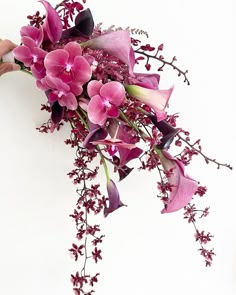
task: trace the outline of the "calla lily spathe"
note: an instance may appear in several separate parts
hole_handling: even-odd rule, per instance
[[[123,206],[125,206],[120,199],[119,191],[118,190],[113,180],[109,179],[107,182],[107,189],[109,202],[109,206],[104,209],[104,216],[106,217],[111,213],[119,208]]]
[[[131,39],[128,31],[126,30],[118,30],[118,31],[107,33],[98,37],[89,40],[83,44],[86,47],[88,47],[92,49],[100,49],[117,58],[127,65],[128,65],[130,74],[132,74],[133,68],[135,63],[135,59],[133,50],[131,46]]]
[[[48,38],[52,43],[54,43],[60,40],[62,32],[62,24],[59,16],[55,9],[54,9],[48,1],[42,0],[38,2],[40,2],[43,4],[46,10],[46,18],[44,22],[43,29],[44,27],[44,35],[45,35],[44,40],[45,42]]]
[[[156,115],[158,121],[164,120],[166,118],[166,114],[165,109],[167,107],[169,99],[172,93],[173,89],[173,87],[167,90],[150,89],[136,85],[126,85],[126,90],[129,95],[136,98],[144,104],[145,104],[152,108]]]
[[[198,184],[199,183],[186,174],[185,167],[181,161],[175,159],[170,153],[165,150],[159,151],[158,154],[159,154],[160,160],[163,167],[166,172],[171,172],[170,176],[168,180],[172,188],[169,199],[169,203],[167,203],[165,208],[160,213],[168,213],[177,211],[185,207],[191,200],[198,187]]]

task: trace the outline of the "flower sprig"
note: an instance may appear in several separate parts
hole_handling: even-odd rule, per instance
[[[210,266],[214,255],[214,250],[205,247],[214,235],[196,227],[196,220],[209,215],[209,206],[200,211],[192,202],[198,195],[202,197],[208,189],[187,174],[186,167],[190,165],[193,156],[201,156],[207,161],[231,169],[230,165],[221,163],[203,154],[199,139],[194,144],[190,143],[189,132],[177,126],[178,115],[168,113],[168,107],[174,87],[172,85],[167,89],[160,89],[160,74],[165,66],[169,66],[184,78],[184,82],[190,84],[186,71],[181,70],[176,64],[177,58],[173,57],[171,61],[166,61],[162,53],[164,45],[153,46],[134,38],[133,33],[147,35],[144,31],[111,27],[104,30],[100,24],[95,26],[90,8],[85,9],[83,3],[72,0],[61,1],[54,9],[48,1],[40,0],[47,14],[41,16],[38,11],[28,18],[29,24],[20,28],[21,43],[13,52],[16,62],[21,65],[21,70],[32,75],[36,81],[36,85],[45,95],[46,101],[41,110],[49,112],[49,121],[36,129],[43,133],[59,131],[62,125],[69,124],[71,131],[70,137],[64,142],[75,150],[74,168],[67,174],[75,186],[78,198],[74,209],[70,216],[74,221],[76,229],[75,239],[68,251],[77,264],[77,271],[70,276],[74,291],[77,295],[94,293],[94,285],[98,282],[99,272],[90,273],[91,262],[98,263],[102,258],[102,245],[105,236],[97,219],[101,214],[106,217],[120,208],[126,206],[119,193],[118,183],[129,176],[134,169],[132,162],[136,160],[139,164],[138,170],[150,171],[157,174],[157,196],[163,204],[162,214],[183,210],[183,218],[194,225],[194,236],[195,240],[200,243],[200,253],[204,258],[206,266]],[[102,165],[105,178],[105,192],[97,179]],[[135,66],[144,60],[145,72],[136,72]],[[181,151],[172,156],[172,144]],[[154,64],[156,68],[153,72]]]

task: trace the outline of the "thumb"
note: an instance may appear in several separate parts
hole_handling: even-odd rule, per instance
[[[2,75],[8,72],[20,70],[20,66],[18,64],[7,62],[3,63],[1,63],[0,66],[0,75]]]

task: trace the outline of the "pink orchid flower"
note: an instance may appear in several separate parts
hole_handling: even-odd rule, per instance
[[[58,101],[59,105],[63,107],[65,106],[69,109],[72,110],[76,110],[78,106],[78,103],[75,95],[71,90],[71,88],[69,84],[65,83],[60,79],[56,77],[46,76],[46,77],[36,82],[38,87],[39,88],[44,91],[50,90],[47,96],[48,98],[49,103],[52,104],[57,101]],[[81,86],[80,92],[82,92],[82,88]]]
[[[121,207],[126,205],[121,202],[119,192],[114,182],[110,179],[107,182],[107,189],[109,200],[109,206],[104,209],[104,216],[106,217],[111,213]]]
[[[172,172],[168,180],[171,186],[172,186],[172,190],[170,194],[169,203],[167,203],[165,208],[160,213],[167,213],[174,212],[181,209],[187,205],[191,200],[198,187],[198,183],[186,174],[185,167],[181,161],[177,160],[165,150],[163,150],[158,152],[160,159],[161,163],[165,171],[169,172],[172,171]]]
[[[118,31],[107,33],[98,37],[89,40],[84,43],[84,46],[93,49],[100,49],[117,58],[123,62],[123,63],[127,64],[129,68],[130,74],[132,74],[133,68],[135,63],[135,59],[133,50],[131,44],[131,39],[128,31],[126,30],[118,30]]]
[[[47,52],[40,48],[36,47],[30,47],[23,45],[21,46],[17,46],[13,51],[14,57],[18,60],[22,62],[23,62],[26,67],[30,67],[33,74],[36,79],[41,79],[45,76],[46,72],[44,65],[44,59],[47,53]]]
[[[62,24],[60,18],[58,14],[55,10],[51,5],[50,3],[44,0],[42,0],[38,2],[40,2],[43,4],[46,10],[46,17],[45,21],[43,25],[45,36],[44,40],[46,41],[48,39],[53,43],[55,43],[60,40],[62,33]]]
[[[88,84],[87,90],[88,94],[91,99],[89,102],[87,107],[88,117],[91,122],[95,124],[103,125],[108,117],[119,117],[119,111],[118,107],[126,100],[125,94],[125,90],[122,84],[118,82],[114,81],[109,82],[105,84],[99,81],[93,80]]]
[[[158,122],[159,121],[163,120],[166,118],[166,114],[165,109],[167,106],[168,102],[173,90],[173,87],[167,90],[150,89],[146,88],[136,85],[128,85],[124,88],[126,88],[127,93],[131,96],[136,98],[143,103],[147,105],[153,109],[157,117]]]
[[[65,45],[64,49],[57,49],[48,53],[46,57],[44,62],[46,70],[48,75],[59,78],[66,83],[71,81],[80,83],[84,83],[88,81],[91,77],[92,72],[90,66],[88,62],[82,55],[82,50],[80,46],[77,42],[70,42]]]
[[[42,26],[41,26],[38,28],[31,26],[27,25],[29,26],[23,26],[20,31],[21,39],[22,44],[26,46],[31,48],[34,47],[40,47],[43,41],[44,35]]]

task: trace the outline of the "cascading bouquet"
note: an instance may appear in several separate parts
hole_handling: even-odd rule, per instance
[[[81,3],[70,0],[64,0],[54,8],[47,1],[41,0],[47,14],[41,16],[38,11],[33,15],[28,17],[30,23],[20,29],[21,44],[14,49],[13,54],[22,71],[31,74],[36,80],[37,87],[43,91],[47,100],[41,107],[49,113],[49,120],[37,129],[41,132],[48,133],[58,130],[64,124],[70,124],[71,136],[64,142],[76,150],[74,168],[68,175],[77,187],[78,198],[74,212],[70,215],[76,224],[76,240],[69,250],[74,260],[78,262],[78,271],[70,275],[75,294],[92,294],[94,285],[98,280],[99,273],[91,273],[88,269],[88,261],[97,263],[102,257],[101,243],[105,240],[99,224],[94,224],[89,217],[101,213],[106,217],[120,207],[125,206],[120,197],[116,182],[123,180],[133,171],[132,162],[136,160],[138,170],[157,171],[159,178],[156,183],[158,191],[157,196],[163,204],[162,213],[169,213],[182,209],[184,218],[194,225],[194,238],[200,244],[199,252],[204,258],[206,266],[211,266],[215,250],[206,248],[206,244],[213,238],[212,234],[196,227],[197,220],[209,214],[209,207],[199,211],[191,201],[196,197],[205,195],[207,188],[186,174],[186,166],[190,164],[194,155],[201,155],[207,163],[214,162],[218,167],[223,166],[232,169],[230,165],[220,163],[204,155],[199,140],[191,143],[188,131],[177,127],[178,114],[168,114],[167,110],[173,87],[163,90],[159,88],[161,72],[165,66],[169,66],[184,78],[184,82],[188,84],[187,71],[183,71],[176,66],[176,57],[169,61],[162,56],[163,44],[154,47],[149,44],[142,43],[135,35],[147,35],[145,31],[134,29],[124,29],[112,27],[102,30],[102,24],[95,25],[89,8],[84,8],[85,0]],[[104,168],[106,192],[102,193],[100,185],[97,180],[100,166]],[[135,64],[143,64],[144,72],[135,72]],[[171,155],[171,143],[178,151],[177,155]],[[151,72],[155,65],[157,72]],[[116,174],[117,181],[113,181]]]

